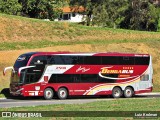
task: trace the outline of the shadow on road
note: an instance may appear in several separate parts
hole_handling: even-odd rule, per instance
[[[0,94],[3,94],[5,98],[10,99],[22,99],[24,97],[18,96],[12,96],[10,93],[9,88],[5,88],[1,90]]]
[[[10,98],[11,96],[9,90],[9,88],[5,88],[1,90],[3,91],[0,92],[0,94],[3,94],[6,98]]]

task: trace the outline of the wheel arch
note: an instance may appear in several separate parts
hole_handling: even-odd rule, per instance
[[[44,89],[50,88],[54,91],[52,92],[55,92],[55,90],[52,86],[48,86],[44,88],[43,92],[46,90]]]
[[[117,87],[121,89],[122,92],[123,90],[121,86],[114,86],[112,89],[112,90]]]

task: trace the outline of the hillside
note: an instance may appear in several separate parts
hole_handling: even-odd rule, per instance
[[[147,53],[151,54],[153,58],[154,76],[153,75],[154,83],[154,91],[160,91],[159,87],[160,85],[160,78],[159,74],[160,66],[160,32],[151,32],[137,31],[118,29],[114,29],[95,27],[89,27],[76,24],[72,24],[64,22],[57,22],[45,21],[41,20],[18,17],[1,14],[0,15],[0,56],[0,92],[3,88],[7,88],[9,85],[9,77],[10,73],[8,72],[7,76],[3,77],[2,72],[3,68],[7,66],[12,66],[16,58],[21,54],[25,52],[36,51],[64,51],[87,52],[122,52],[143,53]]]

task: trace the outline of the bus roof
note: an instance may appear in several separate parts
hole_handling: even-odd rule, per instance
[[[87,52],[89,53],[77,52],[71,52],[62,51],[58,52],[31,52],[23,54],[25,55],[32,55],[30,56],[34,55],[38,56],[36,55],[54,55],[52,54],[57,55],[81,55],[84,56],[82,55],[93,56],[131,56],[144,57],[148,57],[151,55],[147,54],[140,54],[126,53],[111,52],[101,53],[91,53]]]

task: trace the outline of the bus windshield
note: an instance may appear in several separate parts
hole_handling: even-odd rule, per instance
[[[20,55],[17,59],[14,65],[14,68],[15,72],[12,72],[11,77],[11,83],[15,82],[18,83],[22,83],[23,81],[23,76],[25,75],[22,75],[22,77],[19,77],[18,74],[18,69],[21,67],[23,67],[27,65],[28,61],[31,56],[32,55],[22,54],[24,55]]]
[[[28,61],[30,57],[30,56],[24,54],[24,55],[19,56],[16,61],[14,65],[14,69],[16,70],[20,68],[21,67],[22,67],[26,66]]]

